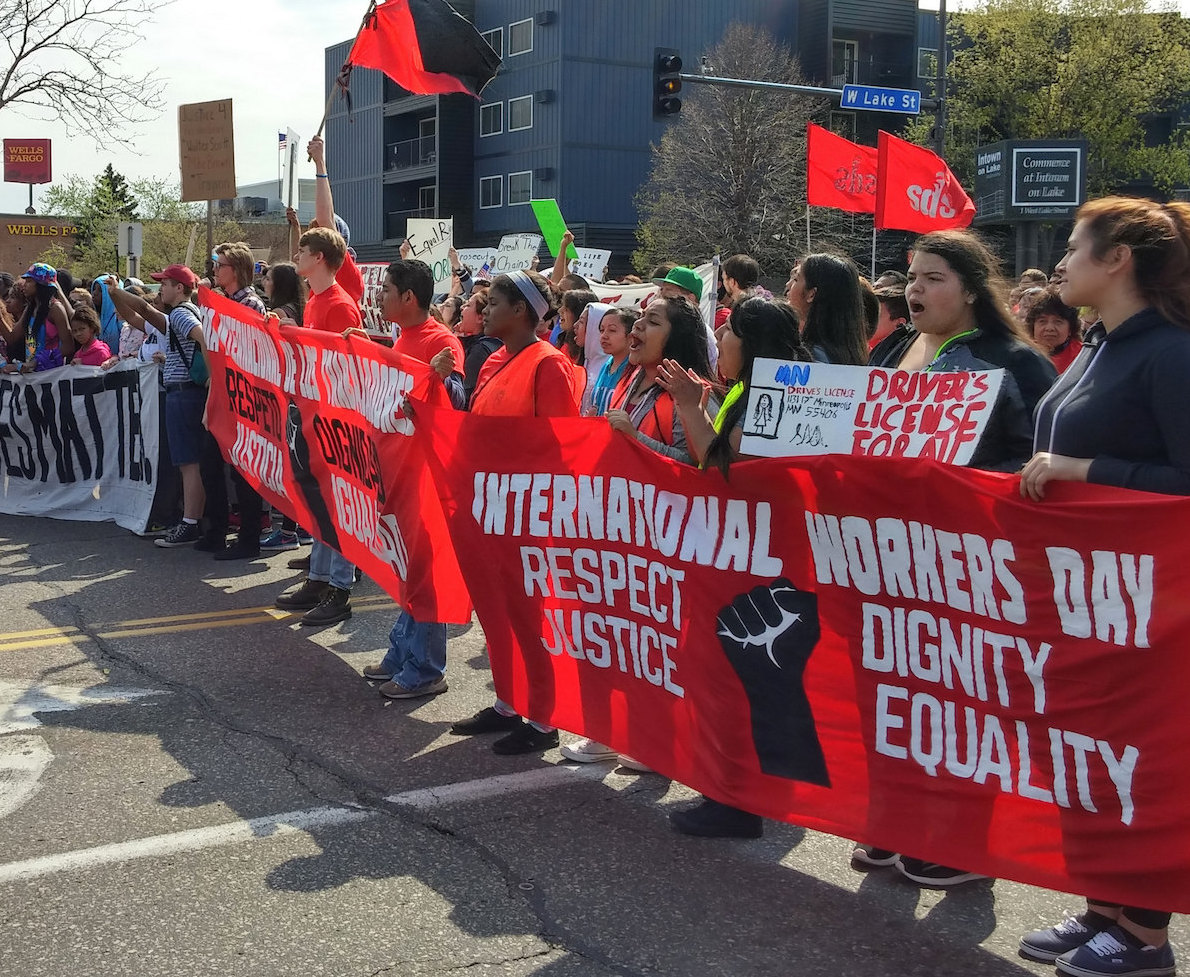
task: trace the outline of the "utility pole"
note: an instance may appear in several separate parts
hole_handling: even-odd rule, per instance
[[[946,115],[947,57],[947,21],[946,0],[939,0],[938,23],[939,38],[936,65],[935,97],[936,101],[934,141],[934,151],[940,157],[944,158]]]

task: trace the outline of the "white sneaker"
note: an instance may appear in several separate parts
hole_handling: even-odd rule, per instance
[[[573,743],[561,746],[560,751],[561,755],[570,760],[581,763],[592,763],[618,759],[618,753],[605,745],[590,738],[581,738]]]
[[[654,770],[641,762],[621,753],[619,756],[619,765],[632,770],[643,773],[654,773]]]

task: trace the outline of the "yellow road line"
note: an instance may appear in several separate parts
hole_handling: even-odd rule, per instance
[[[102,623],[95,627],[105,629],[96,632],[97,638],[108,639],[179,633],[209,629],[234,627],[288,620],[297,616],[297,612],[286,612],[270,606],[262,606],[203,613]],[[46,628],[0,635],[0,652],[81,643],[91,639],[76,626],[57,628]],[[352,610],[363,612],[391,609],[396,605],[388,595],[376,595],[352,600]]]

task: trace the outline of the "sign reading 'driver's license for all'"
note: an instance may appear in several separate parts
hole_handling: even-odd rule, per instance
[[[931,458],[958,466],[969,463],[996,402],[1004,371],[934,373],[761,359],[755,361],[747,407],[743,422],[741,451],[745,454],[772,457],[841,454]]]

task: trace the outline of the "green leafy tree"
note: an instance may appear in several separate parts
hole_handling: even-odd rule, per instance
[[[179,184],[160,177],[127,181],[109,168],[90,181],[78,175],[71,175],[56,183],[42,195],[40,205],[43,213],[74,219],[80,230],[75,249],[63,263],[77,275],[90,276],[116,270],[116,233],[120,221],[139,220],[143,225],[143,250],[140,267],[145,274],[184,260],[189,251],[195,264],[201,270],[205,246],[205,208],[198,204],[181,202]],[[215,223],[215,240],[244,240],[246,230],[235,221],[220,220]]]
[[[1087,179],[1089,196],[1098,196],[1148,182],[1166,191],[1190,183],[1190,158],[1186,133],[1175,130],[1166,138],[1152,124],[1177,112],[1190,89],[1190,28],[1176,12],[1149,12],[1143,0],[985,0],[978,6],[951,18],[948,33],[953,54],[948,73],[946,156],[953,170],[968,187],[973,183],[976,146],[1007,139],[1081,138],[1088,142]],[[910,125],[907,136],[925,144],[932,121],[922,120]]]

